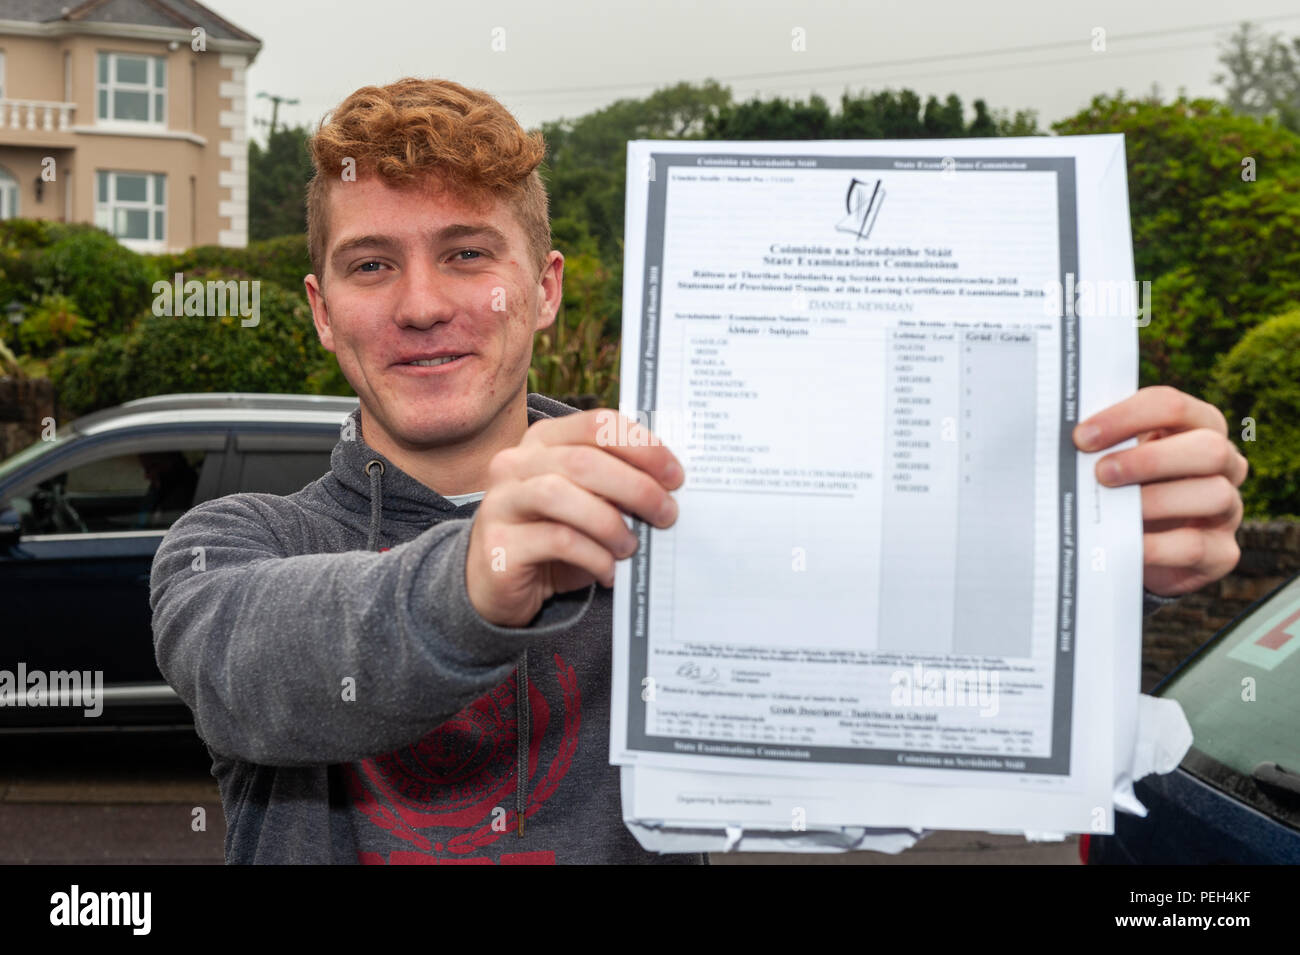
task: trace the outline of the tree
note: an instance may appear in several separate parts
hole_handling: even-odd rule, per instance
[[[951,93],[942,103],[932,95],[924,104],[913,90],[842,93],[838,112],[833,113],[822,98],[814,93],[806,103],[781,99],[754,100],[722,108],[706,128],[706,138],[736,140],[954,138],[1040,134],[1033,111],[1018,111],[1012,118],[1004,112],[992,113],[983,99],[973,101],[974,117],[967,124],[961,98]]]
[[[814,94],[806,104],[779,98],[764,100],[756,98],[744,103],[726,106],[709,123],[706,133],[707,139],[737,140],[787,140],[836,138],[832,135],[835,120],[824,98]]]
[[[1213,80],[1224,87],[1227,106],[1236,112],[1260,118],[1275,116],[1282,125],[1295,132],[1300,132],[1300,36],[1295,37],[1288,43],[1281,34],[1266,34],[1248,22],[1243,22],[1236,32],[1223,44],[1218,60],[1228,72],[1216,74]]]
[[[310,134],[305,127],[278,128],[270,132],[266,146],[262,147],[254,140],[249,143],[249,238],[255,240],[293,234],[303,234],[306,230],[305,192],[313,171],[307,144]]]
[[[1201,394],[1208,387],[1216,360],[1234,346],[1245,333],[1300,298],[1300,197],[1293,185],[1300,177],[1300,136],[1271,123],[1233,113],[1226,105],[1203,99],[1168,103],[1127,99],[1121,94],[1095,97],[1088,108],[1052,127],[1060,134],[1124,133],[1136,279],[1152,281],[1150,324],[1140,331],[1142,384],[1163,383]],[[1246,159],[1254,177],[1244,176]]]
[[[540,357],[536,365],[542,381],[565,381],[564,388],[579,386],[551,375],[568,374],[576,361],[606,360],[593,350],[580,351],[574,343],[587,341],[586,316],[599,316],[605,338],[616,342],[621,331],[621,298],[627,141],[635,139],[708,139],[741,140],[939,138],[984,135],[1040,135],[1033,111],[991,112],[982,99],[974,103],[974,116],[968,124],[960,97],[949,95],[943,102],[932,96],[924,104],[913,90],[843,93],[836,110],[819,95],[801,101],[778,98],[733,104],[730,90],[710,80],[699,86],[683,83],[656,91],[644,100],[624,99],[576,119],[544,124],[541,129],[548,145],[544,172],[551,200],[552,229],[556,245],[569,261],[565,271],[581,284],[582,331],[563,338],[564,359]],[[614,367],[607,370],[608,384],[586,382],[582,387],[604,394],[613,394]]]
[[[1243,181],[1243,160],[1254,157],[1257,182],[1279,179],[1293,181],[1300,172],[1300,139],[1290,132],[1235,113],[1222,104],[1208,99],[1180,99],[1167,104],[1126,98],[1122,90],[1113,95],[1097,95],[1082,112],[1052,125],[1057,134],[1121,133],[1125,135],[1130,208],[1134,229],[1134,251],[1138,277],[1152,279],[1193,259],[1201,243],[1202,223],[1198,206],[1207,199],[1229,190],[1249,189],[1258,183]]]
[[[730,91],[711,80],[697,86],[685,82],[656,91],[643,100],[623,99],[576,119],[544,123],[541,130],[548,146],[543,175],[548,187],[552,219],[570,219],[585,223],[603,258],[612,263],[621,261],[622,249],[626,142],[635,139],[699,138],[716,112],[730,102]]]

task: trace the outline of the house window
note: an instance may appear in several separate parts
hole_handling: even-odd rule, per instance
[[[164,57],[100,52],[98,56],[97,81],[97,116],[100,121],[142,123],[166,125],[166,61]]]
[[[95,223],[128,245],[141,248],[160,247],[166,237],[165,220],[165,192],[166,178],[164,174],[101,171],[97,171]]]
[[[19,213],[19,189],[17,179],[4,168],[0,168],[0,220],[17,217]]]

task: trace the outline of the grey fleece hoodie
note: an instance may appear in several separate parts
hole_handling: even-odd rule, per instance
[[[160,671],[194,713],[196,728],[210,751],[227,821],[227,863],[703,863],[699,854],[660,855],[643,850],[622,823],[618,768],[608,765],[613,591],[598,585],[549,599],[527,627],[500,627],[484,621],[467,598],[464,567],[476,501],[458,506],[410,476],[365,444],[356,410],[354,439],[341,439],[331,454],[331,472],[291,496],[239,493],[198,505],[173,524],[155,556],[151,582],[154,640]],[[529,423],[578,410],[538,394],[527,395]]]

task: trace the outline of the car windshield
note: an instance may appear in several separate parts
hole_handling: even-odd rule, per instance
[[[1262,763],[1274,763],[1293,773],[1300,772],[1300,651],[1300,575],[1251,612],[1236,622],[1162,688],[1160,695],[1176,699],[1182,706],[1194,735],[1193,748],[1228,770],[1249,778]]]

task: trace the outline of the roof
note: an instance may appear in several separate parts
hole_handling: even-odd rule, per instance
[[[69,24],[117,24],[190,30],[201,26],[210,38],[262,43],[257,37],[243,30],[196,0],[85,0],[79,3],[74,0],[0,0],[0,20],[21,21],[50,24],[62,22]]]
[[[161,412],[174,421],[286,420],[303,421],[319,417],[330,420],[343,417],[359,405],[359,398],[333,396],[218,392],[214,393],[188,393],[153,396],[127,402],[121,405],[96,411],[76,419],[68,427],[70,431],[86,434],[102,430],[106,424],[113,427],[124,425],[126,419],[144,415],[158,416]],[[273,412],[269,416],[260,412]]]
[[[58,428],[58,437],[53,441],[38,441],[0,462],[0,484],[10,480],[35,460],[60,448],[75,446],[79,438],[96,438],[135,429],[175,428],[192,429],[238,427],[247,425],[270,426],[275,430],[293,432],[303,425],[315,432],[323,428],[341,429],[345,418],[359,406],[359,397],[221,392],[217,393],[184,393],[147,397],[90,413]]]

